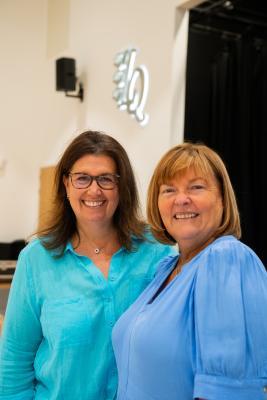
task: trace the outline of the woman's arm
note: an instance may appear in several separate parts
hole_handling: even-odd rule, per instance
[[[35,297],[33,285],[27,263],[27,258],[22,254],[18,261],[9,296],[4,323],[0,347],[0,398],[6,400],[29,400],[34,398],[34,387],[35,375],[33,366],[36,352],[42,339],[42,335],[40,323],[38,306]]]
[[[195,377],[195,396],[200,398],[221,400],[227,398],[234,400],[264,400],[264,388],[267,384],[267,348],[266,344],[267,328],[266,310],[267,306],[267,274],[262,264],[252,250],[238,241],[233,239],[231,243],[224,242],[224,246],[214,246],[207,255],[198,273],[195,292],[196,355],[197,371]]]

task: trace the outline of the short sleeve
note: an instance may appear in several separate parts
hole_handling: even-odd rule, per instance
[[[42,336],[41,328],[39,318],[39,311],[36,303],[31,280],[27,265],[27,259],[23,250],[18,261],[9,296],[0,346],[0,398],[4,400],[28,400],[34,398],[34,384],[35,378],[33,365],[36,352],[41,340]]]
[[[252,250],[234,238],[230,239],[225,239],[214,243],[200,258],[195,290],[195,337],[196,343],[195,361],[196,369],[195,374],[194,397],[212,400],[267,400],[267,274],[261,262]]]

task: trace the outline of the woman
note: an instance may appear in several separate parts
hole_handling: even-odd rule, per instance
[[[176,146],[165,154],[158,165],[151,180],[148,196],[148,215],[155,237],[163,243],[179,243],[179,256],[166,257],[162,262],[155,278],[137,300],[119,320],[114,328],[113,341],[119,374],[118,400],[191,400],[197,398],[211,400],[262,400],[267,398],[267,317],[267,274],[261,262],[252,250],[238,240],[241,234],[238,211],[234,194],[226,169],[221,159],[214,151],[203,145],[186,143]]]
[[[55,191],[55,206],[50,227],[38,234],[39,238],[28,245],[20,255],[10,293],[5,319],[0,354],[0,399],[16,400],[28,399],[47,400],[110,400],[115,398],[117,386],[117,372],[111,342],[111,330],[116,320],[129,306],[152,279],[159,259],[173,251],[171,247],[160,244],[151,238],[143,221],[140,217],[136,184],[127,154],[120,144],[110,136],[98,132],[88,131],[75,138],[65,151],[56,168]]]

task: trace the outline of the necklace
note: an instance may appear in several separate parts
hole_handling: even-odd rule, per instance
[[[98,255],[99,255],[106,246],[99,247],[97,246],[93,243],[89,243],[89,245],[92,249],[95,254]]]
[[[90,243],[91,242],[87,242],[86,248],[87,247],[89,246],[92,250],[94,254],[99,255],[106,246],[104,246],[100,247],[96,246],[96,244],[92,242]]]
[[[97,254],[98,254],[103,250],[103,246],[102,248],[97,247],[94,249],[94,253]]]
[[[92,242],[90,243],[89,244],[95,254],[98,255],[104,250],[107,250],[107,246],[110,249],[112,249],[112,244],[110,247],[110,241],[108,242],[103,246],[102,247],[96,246],[96,244]]]
[[[104,254],[108,256],[113,253],[112,251],[114,248],[116,252],[119,247],[118,245],[117,247],[117,239],[113,237],[115,236],[110,235],[112,239],[104,241],[107,242],[102,244],[104,245],[98,245],[95,241],[91,240],[85,235],[84,234],[82,240],[78,237],[76,238],[75,236],[73,246],[79,253],[87,255],[89,257],[93,254],[97,256]],[[99,238],[100,242],[101,241],[105,238]],[[78,244],[75,246],[76,242]]]

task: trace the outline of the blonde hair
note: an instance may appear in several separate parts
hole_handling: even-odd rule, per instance
[[[148,221],[151,226],[152,232],[156,239],[165,244],[174,244],[176,241],[166,230],[161,218],[158,207],[158,199],[160,186],[174,178],[178,173],[182,174],[190,168],[193,168],[203,176],[214,176],[218,184],[222,196],[223,212],[222,221],[215,234],[216,237],[226,235],[232,235],[239,239],[241,235],[240,219],[235,195],[227,170],[220,156],[213,150],[203,144],[183,143],[172,148],[164,155],[157,165],[149,185],[147,201],[147,211]]]

